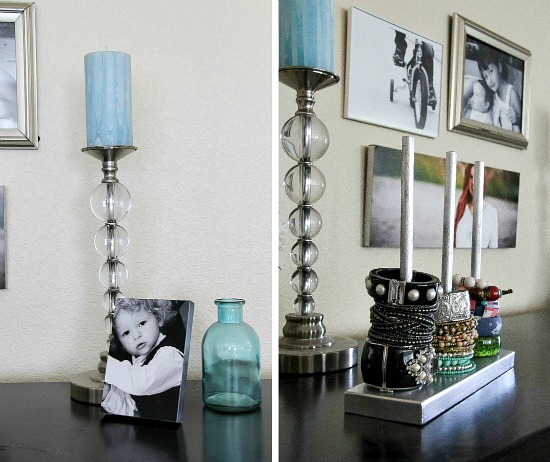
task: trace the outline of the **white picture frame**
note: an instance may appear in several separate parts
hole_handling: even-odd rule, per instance
[[[409,133],[435,138],[439,136],[443,45],[410,31],[355,7],[350,7],[348,14],[347,59],[346,64],[344,117],[354,120],[390,128]],[[395,55],[402,55],[402,59],[395,59]]]

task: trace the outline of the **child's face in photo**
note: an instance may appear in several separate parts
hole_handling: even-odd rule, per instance
[[[498,90],[501,81],[500,68],[497,64],[491,62],[483,72],[483,77],[489,88],[494,92]]]
[[[160,331],[156,317],[152,314],[142,309],[138,311],[132,312],[121,309],[118,313],[116,319],[116,332],[121,343],[125,350],[130,354],[134,356],[142,356],[148,354],[155,345],[158,339]]]
[[[486,112],[489,108],[489,103],[486,98],[486,91],[480,83],[475,83],[473,89],[473,94],[470,100],[470,107],[475,110],[481,112]]]

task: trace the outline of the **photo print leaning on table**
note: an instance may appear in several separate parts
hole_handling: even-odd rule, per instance
[[[102,402],[102,409],[109,414],[181,423],[186,380],[193,311],[193,303],[188,301],[121,298],[116,301],[113,317],[112,333],[106,370]]]

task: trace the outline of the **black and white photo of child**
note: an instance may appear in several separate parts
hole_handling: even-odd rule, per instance
[[[523,90],[523,80],[524,66],[521,60],[505,53],[468,35],[466,49],[463,104],[464,110],[464,117],[497,127],[520,133],[522,125],[522,106],[521,97]],[[489,107],[483,111],[483,117],[473,105],[481,105],[484,100],[489,102]]]
[[[434,138],[439,137],[439,131],[443,51],[443,45],[355,7],[350,7],[348,15],[348,33],[344,111],[344,117],[350,119]]]
[[[121,298],[116,301],[113,317],[112,336],[107,364],[102,403],[103,410],[110,414],[137,417],[156,420],[179,421],[181,410],[180,402],[183,398],[182,385],[187,367],[188,343],[187,336],[191,334],[189,321],[193,310],[187,305],[187,313],[183,313],[182,301]]]

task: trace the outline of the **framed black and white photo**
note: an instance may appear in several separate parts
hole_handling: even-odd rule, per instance
[[[527,148],[529,135],[529,99],[530,51],[454,13],[453,20],[449,99],[450,103],[449,116],[449,130],[463,133],[522,149]]]
[[[402,154],[401,150],[376,145],[372,145],[367,148],[363,237],[363,246],[399,248],[400,243],[400,216]],[[443,219],[445,176],[445,159],[415,152],[414,169],[413,243],[415,248],[441,248],[443,243]],[[485,177],[482,236],[481,248],[516,248],[520,173],[485,166]],[[455,225],[455,248],[471,248],[473,216],[473,164],[457,162]]]
[[[38,147],[37,115],[36,51],[35,26],[35,10],[34,3],[10,2],[0,2],[0,148],[15,149],[34,149]]]
[[[348,25],[345,103],[344,115],[346,118],[434,138],[439,136],[440,106],[443,46],[427,38],[398,26],[355,7],[350,7],[348,14]]]
[[[106,414],[178,423],[182,421],[194,304],[188,301],[149,299],[119,298],[116,303],[112,319],[112,334],[107,362],[101,407]]]

